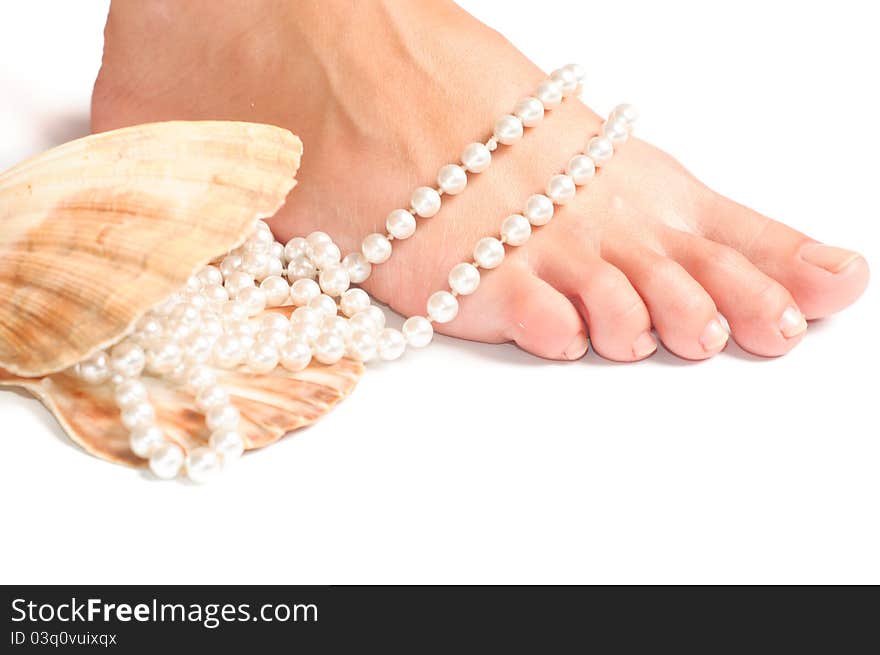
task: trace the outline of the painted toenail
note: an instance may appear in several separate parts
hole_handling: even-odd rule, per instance
[[[636,359],[641,359],[646,357],[653,353],[657,348],[657,344],[649,331],[645,331],[635,340],[632,347],[633,355]]]
[[[726,343],[729,337],[729,333],[722,324],[719,319],[713,318],[706,326],[700,338],[700,342],[706,352],[712,352],[721,349]]]
[[[782,334],[787,338],[792,338],[801,334],[807,329],[807,323],[803,314],[794,307],[790,306],[785,309],[782,315],[779,324]]]
[[[835,247],[817,243],[813,243],[805,246],[801,249],[801,258],[808,263],[826,270],[834,274],[839,273],[854,261],[860,257],[858,253]]]
[[[582,332],[577,335],[577,336],[569,345],[564,352],[564,356],[570,360],[580,359],[586,352],[588,347],[588,343],[586,335]]]

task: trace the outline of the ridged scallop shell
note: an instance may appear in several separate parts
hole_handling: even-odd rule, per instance
[[[0,175],[0,320],[0,387],[21,387],[38,397],[53,413],[72,440],[92,454],[114,462],[142,467],[146,462],[133,454],[109,385],[90,386],[64,370],[125,336],[140,316],[183,286],[190,274],[240,244],[253,231],[255,219],[273,216],[293,187],[302,152],[301,141],[287,130],[267,125],[216,121],[188,122],[180,121],[137,126],[87,137],[46,152]],[[280,368],[266,375],[238,371],[218,371],[219,380],[242,415],[241,430],[248,449],[268,445],[290,431],[316,421],[353,389],[364,370],[361,363],[345,360],[329,367],[315,363],[295,374]],[[188,450],[208,441],[204,419],[187,391],[163,380],[144,376],[157,417],[167,436]],[[274,309],[289,316],[292,306]]]
[[[42,376],[65,369],[122,336],[143,313],[181,287],[189,275],[215,257],[239,245],[252,229],[255,219],[274,215],[293,187],[302,151],[301,141],[286,129],[260,124],[215,121],[197,122],[177,121],[136,126],[79,139],[39,155],[0,175],[0,298],[0,366],[22,377]]]
[[[292,373],[279,367],[269,374],[254,374],[243,371],[218,371],[218,381],[230,394],[231,401],[240,411],[242,418],[240,429],[247,449],[261,448],[275,442],[285,434],[317,421],[353,390],[365,369],[361,363],[344,359],[332,366],[313,363],[303,371]],[[21,387],[37,397],[55,416],[70,438],[89,453],[115,463],[143,468],[147,462],[131,453],[128,439],[129,431],[122,425],[111,385],[90,386],[66,371],[41,378],[22,378],[0,369],[0,386]],[[147,386],[157,413],[157,423],[169,438],[187,450],[207,444],[208,434],[203,415],[195,406],[193,396],[184,389],[173,387],[163,380],[145,376],[142,380]],[[273,310],[289,315],[293,306]]]

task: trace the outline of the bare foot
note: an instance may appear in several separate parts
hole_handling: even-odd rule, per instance
[[[407,207],[412,188],[433,183],[440,165],[458,161],[463,145],[484,138],[495,117],[506,112],[546,76],[506,40],[452,4],[397,1],[300,3],[211,1],[114,0],[107,23],[103,65],[93,95],[92,126],[96,132],[142,122],[175,119],[236,119],[287,126],[304,140],[305,152],[299,185],[271,224],[279,240],[321,229],[352,252],[367,233],[384,230],[385,217],[393,208]],[[524,246],[510,251],[502,266],[486,273],[477,294],[463,298],[458,318],[439,327],[448,334],[488,342],[513,341],[539,356],[575,360],[587,350],[586,333],[599,354],[620,361],[640,360],[655,350],[651,326],[670,350],[688,359],[704,359],[722,350],[729,336],[717,319],[719,312],[728,320],[734,340],[747,350],[765,356],[783,355],[802,339],[809,319],[825,316],[852,304],[868,283],[868,264],[855,252],[826,245],[710,191],[669,156],[640,140],[630,140],[602,172]],[[375,269],[365,288],[403,314],[423,314],[427,295],[444,286],[448,270],[468,257],[477,238],[494,234],[505,215],[520,212],[525,201],[599,130],[600,118],[574,98],[553,111],[514,148],[498,151],[488,171],[470,178],[466,192],[446,200],[435,218],[421,220],[415,237],[396,243],[393,258]]]

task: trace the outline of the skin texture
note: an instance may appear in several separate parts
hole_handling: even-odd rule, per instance
[[[433,184],[440,165],[457,161],[465,144],[485,139],[492,123],[547,76],[501,36],[446,0],[430,2],[235,2],[221,0],[180,3],[123,0],[112,3],[105,34],[104,61],[93,93],[92,128],[101,131],[142,122],[175,119],[220,119],[265,122],[291,128],[306,144],[297,187],[270,224],[280,241],[318,229],[330,233],[345,253],[356,249],[365,234],[384,230],[385,217],[394,208],[407,207],[412,188]],[[510,249],[501,267],[484,273],[479,291],[462,299],[458,318],[437,328],[446,334],[487,342],[513,341],[538,356],[573,360],[585,354],[589,341],[601,356],[620,361],[641,360],[656,349],[652,328],[670,351],[689,359],[706,359],[723,349],[729,337],[718,316],[723,314],[737,343],[752,353],[771,357],[786,353],[802,339],[809,319],[822,317],[846,307],[860,296],[868,281],[868,264],[855,252],[825,245],[709,190],[671,157],[639,139],[630,139],[608,165],[522,247]],[[469,257],[478,238],[496,234],[502,218],[515,212],[597,132],[602,120],[579,100],[569,98],[512,148],[499,148],[488,171],[470,178],[465,192],[445,199],[439,215],[420,220],[416,236],[395,243],[391,260],[375,268],[364,288],[403,314],[424,314],[427,296],[445,286],[448,269]]]

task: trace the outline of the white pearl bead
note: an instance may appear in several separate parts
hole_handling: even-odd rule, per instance
[[[278,260],[282,263],[286,261],[285,252],[285,245],[277,241],[273,241],[269,249],[269,253],[272,258]]]
[[[287,242],[284,246],[284,257],[288,262],[298,257],[308,255],[308,244],[305,238],[299,237],[294,237]]]
[[[342,262],[349,274],[350,282],[356,284],[361,283],[368,279],[371,273],[372,265],[362,253],[355,252],[347,255]]]
[[[427,346],[432,340],[434,331],[430,321],[423,317],[419,316],[414,316],[407,319],[402,326],[402,332],[409,346],[420,348]]]
[[[555,107],[561,103],[563,96],[562,88],[560,84],[553,80],[546,80],[539,84],[535,92],[535,96],[541,101],[545,109],[549,110]]]
[[[576,155],[570,159],[566,167],[566,172],[572,179],[576,185],[582,185],[595,176],[595,163],[591,158],[585,155]]]
[[[312,299],[309,303],[308,307],[313,308],[321,312],[325,316],[337,316],[337,306],[335,301],[331,296],[324,294],[320,294],[320,295]]]
[[[606,120],[603,124],[601,130],[601,134],[610,140],[614,146],[619,146],[625,143],[629,137],[629,127],[625,120],[621,117]]]
[[[227,276],[240,269],[242,262],[241,256],[237,255],[227,255],[221,262],[219,268],[224,278]]]
[[[390,361],[397,359],[404,353],[406,346],[406,340],[400,331],[392,328],[385,328],[379,334],[377,338],[377,349],[379,357],[383,360]]]
[[[324,332],[317,339],[314,346],[314,355],[315,359],[324,364],[333,364],[339,361],[345,355],[345,341],[338,334],[331,332]]]
[[[165,479],[172,479],[178,474],[184,462],[185,457],[182,449],[174,443],[167,442],[155,449],[150,456],[149,465],[151,470],[158,478]]]
[[[183,353],[180,347],[175,342],[167,341],[157,344],[156,348],[149,350],[147,354],[147,367],[152,372],[160,375],[169,373],[182,362]]]
[[[288,263],[287,269],[288,279],[291,280],[314,278],[317,270],[314,264],[308,256],[297,256]]]
[[[497,239],[493,237],[484,237],[478,241],[473,251],[474,261],[481,267],[487,269],[491,269],[496,267],[502,263],[505,255],[505,250],[503,244]]]
[[[555,210],[554,209],[553,201],[548,197],[542,194],[534,194],[528,198],[523,214],[533,226],[542,226],[547,224],[552,218]]]
[[[345,316],[350,317],[357,313],[366,309],[370,306],[370,299],[368,294],[363,290],[359,288],[353,288],[345,292],[340,299],[340,308]]]
[[[340,264],[334,264],[323,269],[319,276],[319,281],[321,289],[329,296],[338,297],[350,287],[350,277],[345,267]]]
[[[217,432],[212,433],[209,438],[209,446],[221,459],[223,466],[227,466],[240,458],[244,452],[245,448],[244,439],[238,431],[234,430],[222,430]]]
[[[113,371],[127,377],[137,377],[143,370],[145,365],[146,357],[144,350],[134,342],[126,340],[113,347],[110,354],[109,365]]]
[[[631,130],[639,118],[639,114],[636,108],[632,105],[623,103],[625,104],[618,105],[611,113],[609,117],[611,119],[622,119]]]
[[[242,272],[249,274],[255,279],[264,277],[269,265],[270,259],[267,253],[261,252],[247,252],[243,255],[242,262]]]
[[[202,292],[202,296],[206,299],[208,303],[215,305],[223,305],[229,298],[227,290],[222,285],[213,285],[213,284],[205,287]]]
[[[199,484],[208,482],[212,479],[220,472],[221,464],[221,460],[218,454],[210,448],[206,447],[200,447],[194,449],[188,453],[185,464],[188,478],[192,481]]]
[[[379,332],[384,326],[384,313],[382,316],[381,323],[377,322],[377,318],[371,310],[371,307],[353,315],[349,320],[349,326],[352,331],[359,330],[365,330],[375,334]]]
[[[191,389],[198,392],[205,388],[216,384],[217,379],[216,374],[212,369],[207,366],[202,365],[198,365],[191,368],[188,374],[186,382]]]
[[[491,152],[483,143],[470,143],[463,151],[461,158],[464,168],[468,171],[474,173],[480,173],[487,169],[491,163]]]
[[[396,209],[389,213],[386,219],[386,228],[389,233],[397,239],[405,239],[410,237],[416,231],[416,219],[409,211],[401,209]]]
[[[350,356],[355,359],[364,362],[369,361],[375,357],[377,350],[376,335],[374,331],[370,329],[353,329],[350,333],[348,343],[347,351]]]
[[[552,71],[550,79],[560,84],[562,89],[563,97],[567,97],[575,93],[578,87],[579,83],[575,76],[573,71],[565,67]]]
[[[287,331],[290,324],[289,319],[279,312],[267,312],[260,318],[260,328],[261,332],[266,331]]]
[[[391,244],[384,235],[377,233],[373,233],[364,238],[362,245],[362,252],[366,259],[372,264],[378,264],[383,263],[390,258],[392,249]]]
[[[282,329],[262,329],[257,336],[257,343],[262,343],[267,344],[276,349],[280,348],[290,339],[290,327],[289,325]]]
[[[206,412],[214,407],[227,404],[229,401],[229,394],[223,387],[213,384],[208,386],[204,386],[197,394],[195,400],[197,407],[204,412]]]
[[[212,354],[213,362],[218,366],[222,368],[229,369],[233,368],[239,364],[246,354],[241,340],[236,336],[229,334],[224,334],[217,339],[214,346]]]
[[[459,308],[459,304],[456,298],[450,293],[446,291],[437,291],[430,296],[427,303],[427,312],[429,317],[434,321],[438,323],[446,323],[452,321],[458,313]]]
[[[232,404],[224,404],[213,407],[207,411],[205,418],[206,425],[211,432],[218,431],[224,429],[236,429],[240,421],[240,413]]]
[[[139,401],[129,405],[122,410],[120,417],[123,424],[130,430],[147,427],[155,422],[155,411],[152,405],[147,401]]]
[[[265,309],[267,302],[267,297],[265,291],[256,287],[249,287],[239,292],[236,299],[243,304],[247,316],[252,317],[257,315]]]
[[[567,203],[575,196],[576,188],[574,181],[569,175],[559,174],[551,177],[547,184],[546,191],[547,196],[557,205],[562,205]]]
[[[451,289],[460,295],[468,295],[474,292],[478,288],[480,281],[480,274],[478,268],[469,263],[463,263],[456,264],[451,270],[448,277],[448,282]]]
[[[514,108],[514,113],[520,120],[524,126],[529,127],[537,126],[542,120],[544,115],[544,104],[537,98],[529,96],[519,100]]]
[[[327,233],[320,231],[316,231],[311,233],[306,237],[306,241],[309,247],[309,254],[317,245],[328,243],[332,243],[332,239]]]
[[[438,186],[445,193],[451,195],[455,195],[464,190],[467,184],[467,175],[465,169],[458,165],[454,164],[449,164],[442,167],[438,172],[437,181]]]
[[[307,305],[314,298],[321,294],[321,289],[317,282],[311,279],[300,279],[293,282],[290,288],[290,297],[294,305],[299,306]]]
[[[289,300],[290,294],[290,287],[286,280],[275,274],[264,279],[260,285],[260,289],[265,293],[267,305],[272,307],[284,305]]]
[[[139,457],[146,459],[150,457],[155,451],[165,443],[165,439],[161,429],[154,425],[147,425],[136,429],[131,432],[129,439],[129,444],[133,453]]]
[[[427,218],[432,217],[438,213],[441,207],[441,198],[439,194],[434,188],[423,186],[415,189],[412,194],[411,199],[411,206],[420,217]]]
[[[122,409],[148,400],[148,394],[147,389],[143,382],[137,379],[127,379],[117,385],[114,391],[114,398],[118,407]]]
[[[324,310],[310,306],[299,307],[291,314],[290,321],[292,326],[305,325],[310,325],[320,327],[325,315]]]
[[[574,77],[576,81],[581,85],[584,81],[586,76],[586,72],[584,68],[580,65],[576,63],[569,63],[563,67],[563,70],[569,71]]]
[[[377,330],[380,330],[385,327],[386,317],[383,311],[379,307],[372,305],[362,311],[369,316],[370,316]]]
[[[223,305],[220,309],[220,317],[222,320],[224,325],[230,325],[239,323],[248,318],[247,309],[243,303],[237,300],[230,300]]]
[[[104,351],[99,351],[76,366],[79,377],[89,384],[100,384],[109,379],[111,372],[109,365],[109,359],[107,355]]]
[[[215,266],[209,265],[201,269],[197,274],[197,276],[202,285],[202,288],[212,285],[222,285],[223,281],[223,275],[219,268]]]
[[[184,352],[184,356],[185,364],[205,364],[210,358],[217,337],[211,337],[200,332],[196,332],[187,340]]]
[[[258,341],[250,350],[247,355],[246,362],[248,367],[252,372],[261,373],[267,373],[275,369],[279,361],[279,355],[276,347],[266,341]]]
[[[341,257],[341,252],[337,245],[331,242],[326,243],[320,243],[312,247],[311,259],[317,269],[324,269],[340,263]]]
[[[291,340],[281,348],[279,353],[281,365],[286,369],[292,372],[297,372],[303,370],[309,365],[312,355],[311,348],[308,343],[298,340]]]
[[[512,214],[503,221],[500,230],[500,232],[506,243],[513,246],[520,246],[527,242],[531,235],[531,226],[528,220],[523,216],[519,214]]]
[[[499,142],[506,145],[510,145],[520,140],[523,135],[523,124],[518,117],[509,114],[499,117],[495,122],[493,132],[494,138]]]
[[[304,324],[292,325],[289,332],[289,339],[301,341],[311,345],[321,334],[321,323],[316,324]]]
[[[613,144],[608,138],[599,136],[590,138],[586,146],[586,152],[594,161],[597,165],[606,161],[612,157],[613,153]]]
[[[346,340],[350,331],[348,319],[335,315],[333,316],[326,316],[322,324],[322,332],[331,333],[335,334],[344,340]]]
[[[254,278],[252,275],[243,271],[236,271],[225,277],[224,286],[231,297],[236,297],[239,292],[244,289],[255,285]]]

